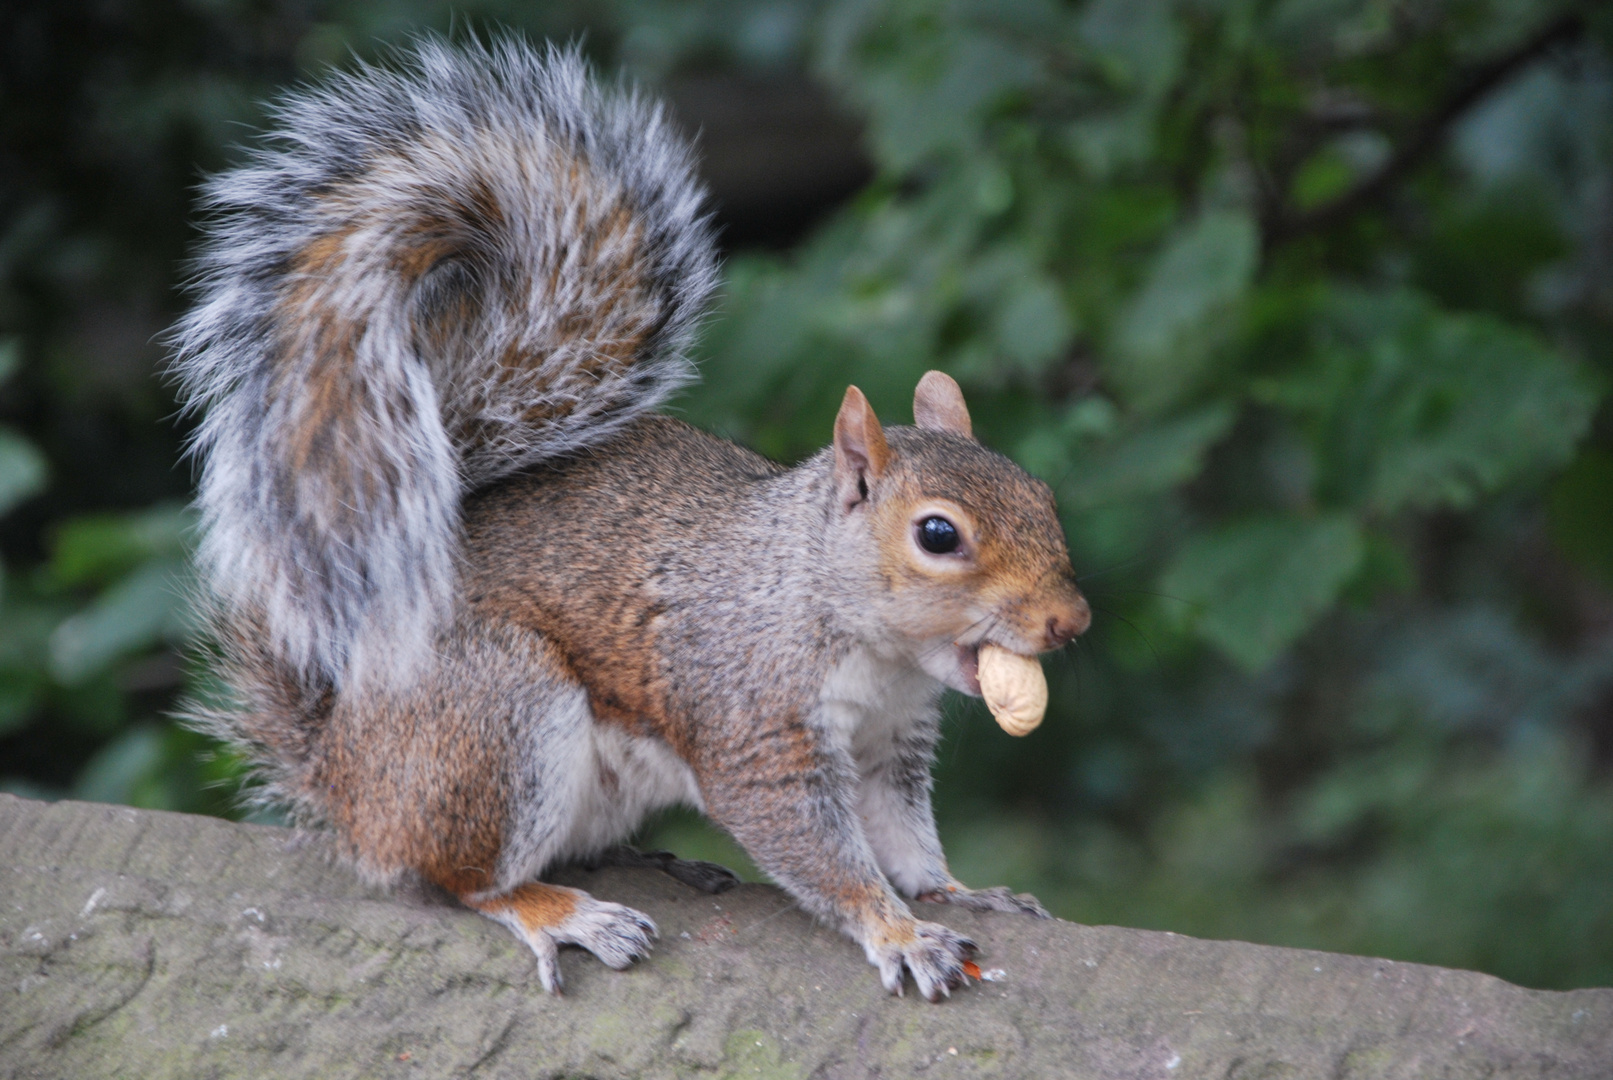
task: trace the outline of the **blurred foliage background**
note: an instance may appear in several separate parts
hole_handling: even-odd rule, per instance
[[[0,11],[0,781],[15,793],[235,814],[240,767],[164,715],[188,683],[185,428],[161,374],[161,333],[178,309],[197,178],[232,161],[276,89],[429,29],[458,36],[500,25],[583,44],[602,66],[661,89],[701,139],[728,251],[726,290],[703,345],[704,380],[678,406],[692,420],[790,460],[825,443],[843,386],[855,380],[889,422],[906,422],[917,376],[939,366],[963,382],[980,434],[1053,484],[1096,620],[1089,635],[1048,664],[1055,702],[1046,725],[1026,741],[1002,737],[976,702],[950,699],[937,802],[954,868],[965,881],[1033,890],[1061,916],[1473,967],[1539,988],[1613,984],[1613,422],[1605,392],[1613,365],[1613,10],[1561,0],[705,0],[439,3],[434,0],[19,0]],[[692,816],[671,817],[647,838],[706,856],[739,857]]]

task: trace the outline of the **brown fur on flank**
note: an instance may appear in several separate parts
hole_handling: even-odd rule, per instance
[[[284,155],[282,185],[236,173],[214,185],[238,204],[212,242],[202,305],[182,330],[180,371],[202,421],[203,571],[232,700],[202,718],[253,755],[280,801],[335,832],[344,853],[373,881],[418,873],[505,925],[532,948],[544,987],[558,989],[557,946],[578,943],[617,968],[648,952],[655,926],[644,914],[538,880],[554,864],[605,852],[659,808],[683,802],[704,809],[807,909],[857,940],[894,993],[908,975],[932,1001],[960,986],[975,943],[910,913],[903,896],[1045,915],[1032,898],[962,887],[946,869],[928,793],[943,687],[977,694],[976,654],[987,643],[1027,656],[1065,644],[1088,623],[1048,488],[976,441],[958,384],[933,371],[915,389],[915,427],[883,427],[859,390],[848,389],[828,448],[791,470],[650,410],[687,372],[680,353],[710,283],[713,260],[684,151],[641,104],[597,91],[572,55],[427,46],[406,73],[366,71],[285,106],[299,147],[329,147],[331,160]],[[256,228],[273,240],[241,266],[223,248]]]

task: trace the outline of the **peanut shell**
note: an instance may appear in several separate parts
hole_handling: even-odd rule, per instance
[[[1038,659],[1024,657],[988,643],[979,649],[977,673],[983,696],[994,717],[1006,733],[1015,736],[1024,736],[1036,728],[1043,720],[1048,700],[1048,686]]]

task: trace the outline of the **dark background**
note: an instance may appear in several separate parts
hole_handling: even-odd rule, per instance
[[[966,882],[1031,889],[1063,916],[1480,968],[1535,987],[1613,984],[1613,442],[1605,391],[1613,356],[1613,27],[1603,5],[1528,0],[1179,0],[504,4],[56,0],[0,9],[0,784],[13,792],[235,814],[240,766],[165,717],[182,691],[207,692],[185,662],[189,470],[159,338],[178,310],[197,179],[238,156],[276,90],[430,30],[460,36],[506,26],[565,41],[666,95],[700,141],[727,249],[727,283],[700,354],[706,379],[677,403],[688,418],[790,460],[824,443],[843,387],[855,380],[888,422],[907,422],[913,383],[930,366],[960,378],[983,437],[1056,485],[1078,571],[1098,613],[1091,633],[1048,664],[1054,704],[1044,727],[1023,741],[1003,736],[975,702],[950,700],[937,799],[953,867]],[[739,861],[728,842],[685,814],[661,822],[647,839]]]

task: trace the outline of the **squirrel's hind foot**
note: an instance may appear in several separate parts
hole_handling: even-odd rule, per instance
[[[1034,895],[1027,893],[1014,894],[1005,886],[976,890],[955,884],[945,889],[940,889],[920,894],[913,898],[921,902],[949,904],[977,911],[993,911],[1024,914],[1039,918],[1051,918],[1050,914]]]
[[[609,967],[620,970],[649,953],[651,941],[659,934],[650,917],[623,905],[597,900],[582,890],[541,883],[529,883],[497,895],[475,894],[461,897],[468,906],[506,926],[530,947],[536,957],[540,981],[547,992],[560,993],[563,984],[558,962],[558,946],[569,943],[584,948]]]
[[[608,849],[587,864],[589,868],[618,867],[656,869],[693,888],[708,894],[718,894],[728,890],[740,883],[739,877],[731,870],[719,864],[698,860],[685,860],[668,851],[644,852],[625,844]]]

